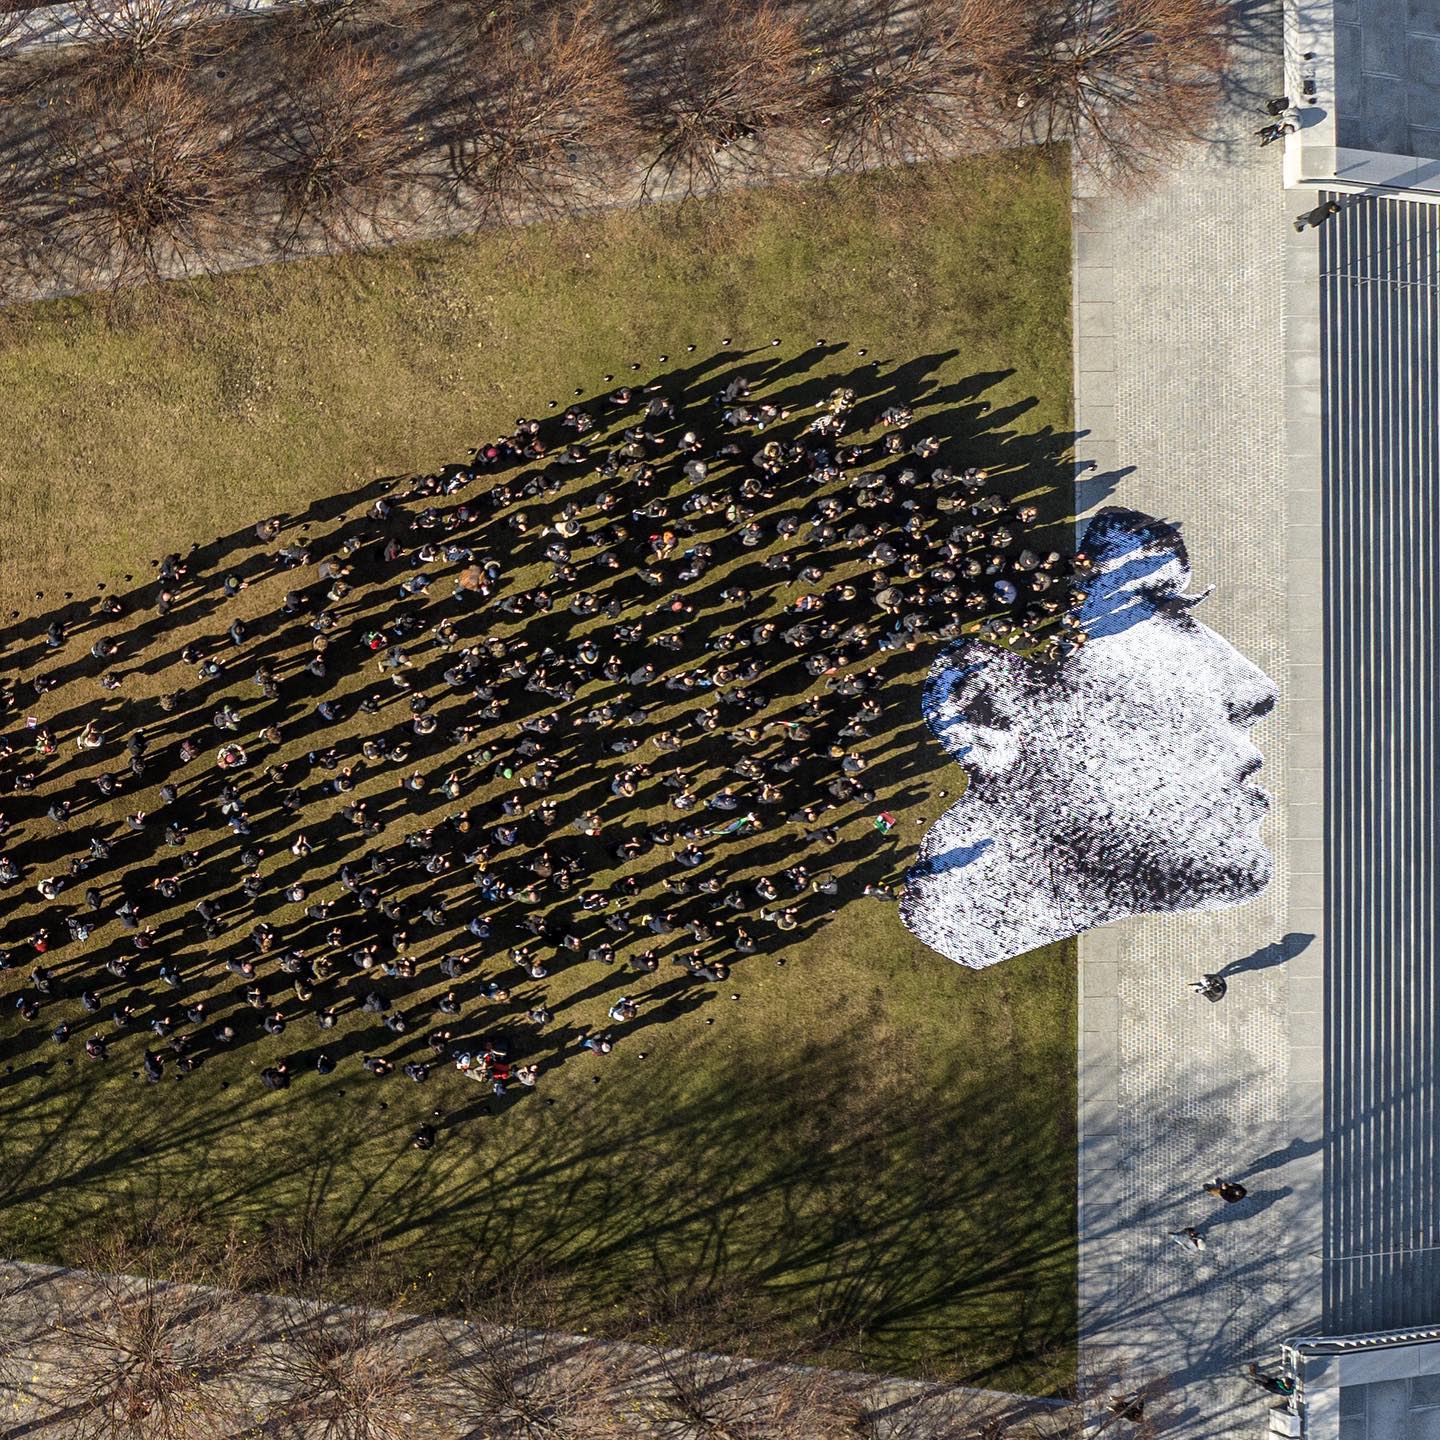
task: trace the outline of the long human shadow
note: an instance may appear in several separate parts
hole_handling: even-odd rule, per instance
[[[1074,507],[1076,513],[1083,516],[1105,504],[1116,492],[1124,479],[1135,471],[1135,467],[1128,465],[1102,471],[1097,462],[1084,459],[1086,451],[1085,438],[1089,432],[1082,431],[1077,434],[1075,441],[1076,454],[1081,458],[1075,469],[1074,490],[1075,494]]]
[[[1311,933],[1291,932],[1277,942],[1273,942],[1240,959],[1229,962],[1217,973],[1226,980],[1245,974],[1254,973],[1282,965],[1305,951],[1315,938]]]
[[[1309,1140],[1295,1137],[1285,1146],[1268,1152],[1251,1162],[1242,1173],[1240,1178],[1245,1179],[1274,1170],[1294,1161],[1303,1159],[1318,1153],[1324,1148],[1324,1141],[1318,1138]]]

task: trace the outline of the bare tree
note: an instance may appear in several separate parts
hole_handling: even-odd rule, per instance
[[[48,1404],[76,1440],[196,1440],[228,1433],[245,1411],[240,1375],[255,1345],[255,1307],[233,1287],[243,1273],[240,1250],[230,1241],[215,1248],[198,1235],[176,1229],[167,1234],[162,1244],[113,1236],[84,1248],[83,1267],[65,1279],[61,1311],[43,1349],[49,1375]],[[178,1253],[186,1255],[185,1281],[206,1281],[204,1290],[166,1278],[165,1263]]]
[[[0,171],[0,305],[30,298],[30,288],[38,274],[42,273],[48,254],[49,234],[46,221],[51,217],[46,202],[49,177],[41,159],[23,156]]]
[[[17,1411],[31,1400],[38,1368],[34,1327],[30,1324],[25,1301],[27,1278],[19,1267],[11,1262],[0,1264],[0,1393],[10,1397],[12,1405]]]
[[[144,72],[160,69],[176,72],[199,60],[214,57],[237,42],[237,30],[233,20],[227,20],[223,0],[76,0],[77,33],[85,42],[66,47],[58,64],[73,83],[92,83],[113,86],[134,82]]]
[[[536,15],[538,0],[416,0],[420,22],[462,61],[485,44],[491,31],[504,24]]]
[[[73,109],[61,139],[63,201],[56,232],[67,251],[92,279],[119,285],[187,273],[220,252],[241,232],[249,162],[213,97],[200,93],[179,77],[143,74],[132,87],[88,96]]]
[[[268,185],[278,195],[281,207],[282,247],[288,248],[310,227],[332,244],[356,244],[383,238],[404,220],[406,191],[414,149],[407,127],[412,101],[395,64],[382,54],[350,45],[304,48],[286,67],[278,89],[273,127],[262,144]]]
[[[280,1339],[267,1353],[263,1375],[265,1386],[282,1397],[270,1417],[283,1431],[288,1427],[315,1440],[421,1440],[437,1432],[430,1417],[429,1384],[438,1367],[432,1335],[424,1326],[387,1305],[376,1303],[336,1306],[318,1298],[287,1301],[289,1316]]]
[[[658,1440],[837,1440],[850,1433],[843,1411],[822,1372],[710,1352],[668,1349],[658,1352],[650,1376],[632,1403],[644,1434]]]
[[[271,1279],[300,1291],[281,1302],[284,1318],[278,1341],[267,1348],[258,1378],[280,1401],[270,1412],[281,1434],[303,1435],[306,1440],[426,1440],[435,1432],[426,1393],[440,1367],[435,1329],[401,1310],[395,1297],[404,1295],[404,1283],[382,1251],[374,1245],[350,1245],[311,1222],[283,1229],[266,1240]]]
[[[950,1385],[936,1385],[917,1394],[888,1387],[884,1381],[873,1381],[843,1391],[836,1405],[844,1419],[843,1434],[851,1440],[996,1440],[1016,1434],[1017,1407],[1012,1399]],[[1026,1405],[1024,1409],[1037,1410],[1039,1405]]]
[[[589,0],[579,0],[538,19],[518,8],[504,9],[486,33],[483,64],[466,55],[457,82],[458,101],[445,121],[453,195],[483,221],[509,221],[571,212],[595,200],[613,176],[615,168],[633,153],[635,128],[614,47]]]
[[[645,174],[646,193],[679,191],[687,196],[714,191],[728,171],[757,163],[765,150],[801,136],[814,108],[814,93],[807,81],[808,58],[801,23],[770,0],[699,0],[665,33],[651,73],[642,83],[642,112],[658,149]]]
[[[995,135],[996,81],[1004,72],[1018,34],[1011,0],[880,0],[846,24],[832,24],[833,36],[825,63],[827,112],[822,122],[827,132],[826,155],[832,171],[888,167],[957,152]]]
[[[1228,0],[1019,0],[1016,10],[1024,25],[1023,42],[1012,49],[1006,80],[1013,120],[1025,139],[1072,145],[1076,159],[1119,183],[1134,179],[1185,143],[1200,136],[1215,114],[1229,52],[1233,9]]]
[[[18,88],[16,83],[17,71],[23,70],[23,60],[17,65],[17,42],[22,38],[24,31],[24,11],[8,8],[0,12],[0,95],[10,94]]]
[[[826,1372],[773,1358],[761,1361],[745,1358],[736,1351],[759,1342],[772,1355],[782,1337],[769,1334],[763,1318],[756,1315],[749,1294],[723,1288],[659,1295],[645,1317],[649,1331],[665,1340],[663,1348],[648,1349],[631,1387],[631,1408],[639,1433],[657,1440],[835,1440],[852,1434],[853,1407],[848,1406]]]
[[[482,1434],[492,1440],[588,1440],[611,1431],[614,1418],[622,1412],[633,1369],[631,1348],[568,1334],[554,1287],[545,1276],[504,1279],[466,1301],[464,1333],[452,1344],[448,1388],[454,1393],[453,1412],[466,1434]]]
[[[291,0],[280,17],[279,26],[286,34],[302,46],[346,45],[380,30],[401,28],[414,17],[415,8],[408,0]]]

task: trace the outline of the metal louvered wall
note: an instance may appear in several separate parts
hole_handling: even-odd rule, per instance
[[[1325,1322],[1333,1334],[1440,1322],[1440,811],[1436,805],[1440,752],[1440,227],[1440,208],[1400,200],[1340,197],[1346,208],[1321,227],[1321,298],[1325,592],[1326,984]]]

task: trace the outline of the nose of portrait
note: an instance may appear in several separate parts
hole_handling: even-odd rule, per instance
[[[1219,696],[1231,723],[1241,728],[1248,729],[1272,711],[1278,699],[1277,686],[1267,675],[1222,637],[1207,627],[1200,626],[1212,658]]]

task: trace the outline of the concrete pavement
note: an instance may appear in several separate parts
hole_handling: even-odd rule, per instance
[[[1319,755],[1320,597],[1318,445],[1292,465],[1292,433],[1302,446],[1318,400],[1316,240],[1293,231],[1279,153],[1254,144],[1260,101],[1281,82],[1279,7],[1256,13],[1232,103],[1219,128],[1143,195],[1075,198],[1075,356],[1080,515],[1116,502],[1181,524],[1198,588],[1216,587],[1199,616],[1278,683],[1280,703],[1251,733],[1267,762],[1259,777],[1276,802],[1263,831],[1277,863],[1269,890],[1240,908],[1130,919],[1081,937],[1081,1339],[1094,1357],[1124,1360],[1136,1372],[1168,1377],[1182,1388],[1178,1433],[1216,1438],[1263,1433],[1263,1396],[1236,1377],[1239,1366],[1318,1318],[1321,1172],[1321,817]],[[1244,1180],[1251,1198],[1228,1207],[1199,1189],[1218,1175]],[[1212,1005],[1187,988],[1203,972],[1227,972],[1228,998]],[[1208,1249],[1187,1254],[1166,1235],[1189,1224],[1203,1231]]]

